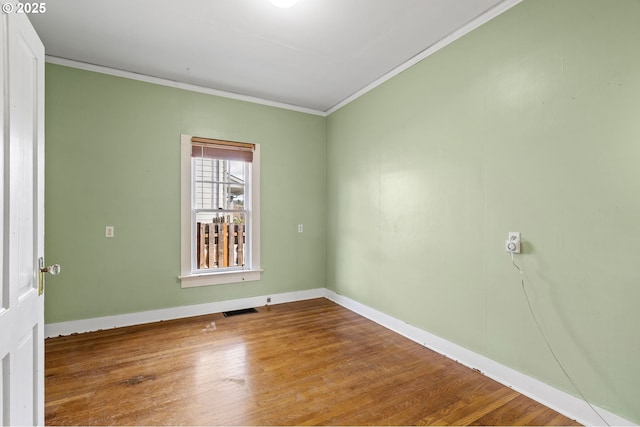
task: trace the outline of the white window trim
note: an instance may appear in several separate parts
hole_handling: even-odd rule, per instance
[[[178,277],[181,281],[182,288],[234,283],[260,280],[261,273],[260,260],[260,146],[256,143],[253,155],[251,179],[251,229],[250,238],[251,264],[250,269],[200,273],[193,273],[192,268],[192,226],[191,222],[192,214],[191,188],[192,182],[191,140],[192,135],[183,135],[181,137],[181,273]]]

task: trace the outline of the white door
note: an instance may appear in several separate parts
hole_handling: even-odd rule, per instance
[[[0,277],[2,282],[0,290],[0,415],[3,425],[44,425],[44,298],[39,289],[38,259],[44,255],[44,48],[27,17],[14,12],[0,14],[0,79],[1,83],[0,124],[2,147],[0,154],[0,183],[3,195],[0,211]]]

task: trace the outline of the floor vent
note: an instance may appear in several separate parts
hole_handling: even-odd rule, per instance
[[[224,317],[227,317],[239,315],[254,313],[255,313],[259,312],[254,308],[249,308],[245,309],[233,310],[231,311],[223,312]]]

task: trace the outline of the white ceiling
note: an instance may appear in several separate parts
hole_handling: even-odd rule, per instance
[[[325,112],[493,8],[504,0],[299,0],[298,4],[288,9],[277,8],[267,0],[55,0],[47,2],[45,14],[30,16],[49,56],[126,71]]]

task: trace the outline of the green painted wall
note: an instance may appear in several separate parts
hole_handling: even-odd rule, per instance
[[[508,231],[522,231],[525,254],[515,257],[524,272],[532,304],[559,356],[590,401],[640,423],[639,390],[640,271],[636,266],[640,245],[640,120],[639,0],[527,0],[328,117],[324,118],[53,65],[46,68],[46,253],[48,262],[63,264],[63,275],[47,279],[46,322],[50,323],[321,287],[329,288],[571,393],[576,394],[550,356],[529,315],[517,273],[503,247]],[[262,143],[262,281],[189,289],[179,287],[179,137],[181,133]],[[103,238],[106,224],[116,226],[116,238]],[[306,224],[303,235],[296,232],[297,223]]]
[[[50,323],[315,288],[325,287],[325,193],[325,118],[48,64],[46,68],[46,261],[62,264],[62,275],[47,279],[46,322]],[[180,133],[261,144],[261,261],[264,271],[262,281],[186,289],[181,289],[177,277],[180,271]],[[115,239],[104,238],[105,225],[115,225]],[[305,225],[303,234],[296,233],[299,222]]]
[[[527,0],[333,114],[327,119],[327,287],[576,395],[554,363],[530,316],[517,273],[503,247],[509,230],[522,232],[525,253],[515,258],[523,270],[533,306],[558,355],[590,401],[640,423],[640,310],[640,268],[640,119],[640,0]]]

